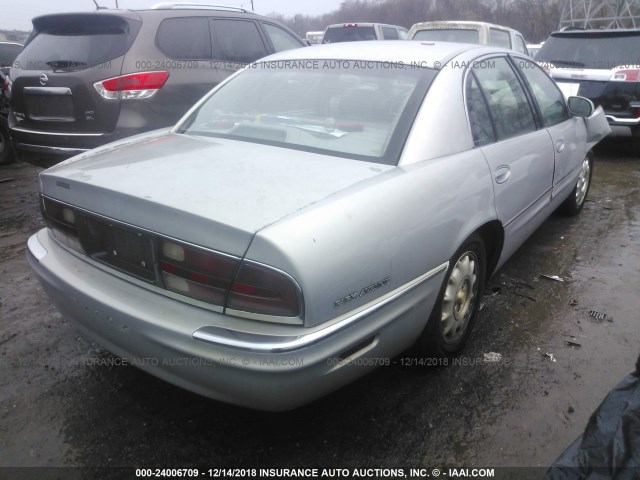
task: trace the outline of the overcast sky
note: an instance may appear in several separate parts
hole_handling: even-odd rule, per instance
[[[55,0],[51,1],[39,0],[0,0],[0,29],[6,29],[31,30],[31,19],[42,14],[75,11],[86,11],[95,10],[95,6],[92,0]],[[253,0],[255,11],[260,14],[266,15],[275,12],[288,16],[292,16],[298,13],[309,15],[316,15],[326,13],[338,9],[342,0]],[[222,5],[241,6],[251,10],[251,0],[169,0],[175,3],[205,3]],[[162,0],[118,0],[119,8],[143,9],[160,2]],[[116,0],[97,0],[99,5],[115,9]]]

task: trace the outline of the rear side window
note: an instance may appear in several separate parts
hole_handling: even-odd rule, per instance
[[[211,40],[209,30],[208,19],[204,17],[188,17],[184,18],[170,18],[162,21],[157,32],[156,41],[158,48],[169,57],[177,59],[206,60],[212,58]]]
[[[505,57],[497,57],[485,62],[473,69],[475,76],[487,102],[495,127],[498,141],[504,139],[535,131],[536,127],[534,116],[521,84]]]
[[[283,51],[298,48],[302,46],[298,40],[282,28],[269,24],[263,22],[263,26],[273,45],[275,52]]]
[[[41,18],[35,22],[36,33],[16,60],[16,67],[27,70],[52,70],[79,69],[92,67],[124,55],[130,47],[140,27],[140,22],[114,16],[93,14],[77,15],[60,14]]]
[[[356,26],[348,26],[344,27],[328,28],[323,39],[323,43],[349,42],[352,41],[376,40],[376,34],[373,26],[364,26],[360,27]]]
[[[396,29],[392,27],[381,27],[382,35],[383,33],[383,38],[386,40],[395,40],[399,39],[398,33]]]
[[[480,42],[478,30],[470,29],[431,29],[429,30],[421,30],[416,32],[413,38],[415,40],[442,41],[449,42],[479,44]]]
[[[490,37],[489,44],[495,46],[503,48],[511,49],[510,33],[506,31],[494,28],[490,28]]]
[[[220,60],[242,63],[250,63],[267,55],[267,51],[257,26],[253,21],[218,19],[212,21],[212,28],[214,39],[214,58]]]
[[[467,80],[467,109],[474,142],[475,146],[482,146],[491,143],[495,141],[495,136],[491,119],[485,100],[474,75],[470,74]]]

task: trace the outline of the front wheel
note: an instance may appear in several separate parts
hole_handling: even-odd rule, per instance
[[[590,151],[583,160],[577,182],[572,192],[566,200],[562,203],[558,209],[559,213],[570,216],[577,215],[583,208],[591,182],[593,171],[593,155]]]
[[[416,353],[430,357],[451,357],[460,352],[469,337],[479,306],[485,282],[486,260],[486,250],[481,237],[473,236],[456,253],[450,263],[445,280],[427,324],[416,345]]]

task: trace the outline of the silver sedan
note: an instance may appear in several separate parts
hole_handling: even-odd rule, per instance
[[[610,131],[602,112],[580,96],[566,99],[544,71],[523,55],[492,47],[430,42],[362,42],[286,51],[251,65],[218,86],[190,110],[175,128],[139,135],[83,154],[40,173],[42,211],[48,227],[29,238],[28,259],[57,308],[88,336],[128,362],[181,387],[226,402],[264,410],[289,410],[345,385],[412,346],[417,356],[433,362],[459,353],[470,334],[485,281],[554,210],[576,215],[584,204],[594,168],[590,148]]]

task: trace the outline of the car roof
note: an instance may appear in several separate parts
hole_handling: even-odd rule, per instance
[[[344,23],[331,24],[326,28],[346,28],[352,26],[373,26],[377,25],[387,27],[401,28],[404,29],[406,28],[396,25],[382,23],[370,22],[342,22]]]
[[[36,28],[41,24],[46,21],[56,17],[63,18],[69,16],[91,16],[96,15],[117,16],[136,19],[140,19],[146,17],[157,17],[162,18],[166,17],[187,16],[222,16],[250,18],[269,20],[278,23],[276,20],[257,14],[253,12],[239,9],[230,9],[226,7],[214,8],[207,8],[185,7],[183,8],[161,8],[139,9],[101,9],[93,11],[56,13],[43,15],[34,18],[32,22]]]
[[[413,25],[412,29],[428,29],[425,27],[432,27],[439,28],[448,26],[453,28],[460,27],[483,27],[492,28],[516,32],[516,30],[506,26],[494,24],[486,22],[474,21],[461,21],[454,20],[450,21],[439,21],[425,22],[417,23]]]
[[[460,54],[468,51],[477,50],[480,55],[484,49],[487,53],[497,51],[514,53],[504,49],[482,45],[455,43],[449,42],[389,40],[376,42],[362,41],[318,45],[311,48],[307,48],[288,50],[272,55],[260,61],[301,60],[341,60],[382,62],[411,64],[415,62],[421,65],[432,65],[436,62],[443,64]]]

